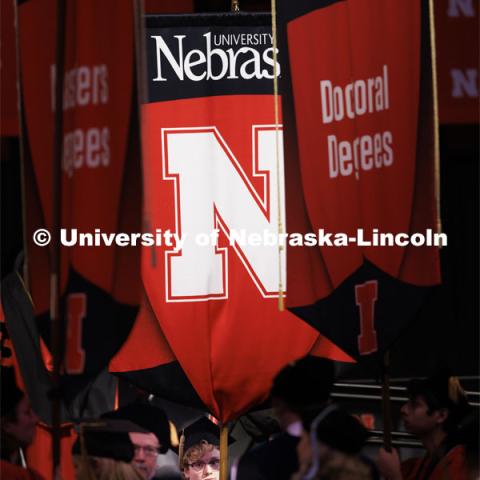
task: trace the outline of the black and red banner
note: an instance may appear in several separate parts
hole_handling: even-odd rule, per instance
[[[25,150],[24,170],[28,283],[42,337],[49,343],[49,310],[50,298],[49,275],[52,250],[33,244],[32,235],[38,228],[52,229],[53,201],[61,204],[61,228],[69,230],[68,241],[73,240],[75,232],[94,234],[97,228],[105,232],[134,232],[140,229],[141,207],[141,190],[140,167],[136,147],[139,141],[132,109],[134,102],[134,58],[133,7],[130,1],[66,1],[65,40],[65,62],[63,100],[63,151],[60,198],[52,198],[54,136],[55,60],[56,9],[54,1],[30,0],[19,4],[19,40],[24,118],[23,135]],[[71,243],[70,247],[61,247],[61,291],[62,315],[65,320],[64,390],[66,401],[70,400],[102,370],[127,337],[136,315],[140,289],[139,272],[139,250],[109,246],[84,246]]]
[[[255,245],[248,244],[243,236],[278,232],[278,209],[277,177],[284,174],[275,167],[275,139],[273,91],[273,50],[269,15],[238,14],[171,17],[148,17],[146,36],[148,83],[148,102],[142,108],[145,204],[144,208],[149,230],[161,234],[164,244],[142,249],[142,277],[151,311],[158,321],[168,346],[207,409],[223,422],[232,419],[267,397],[273,375],[288,361],[311,352],[344,359],[348,358],[314,330],[289,312],[279,312],[277,305],[279,278],[278,247],[265,245],[256,237]],[[152,388],[163,370],[150,369]],[[158,355],[158,348],[140,353],[141,357]],[[165,360],[169,353],[162,349]],[[232,240],[233,231],[239,235]]]
[[[337,1],[279,2],[280,43],[283,73],[281,81],[285,129],[286,208],[288,231],[304,233],[310,232],[344,236],[348,241],[314,247],[293,247],[288,249],[288,290],[287,303],[290,309],[354,357],[359,358],[384,350],[415,315],[428,287],[440,282],[438,248],[423,246],[375,246],[375,234],[407,235],[437,233],[437,219],[434,185],[433,126],[432,91],[427,2]]]

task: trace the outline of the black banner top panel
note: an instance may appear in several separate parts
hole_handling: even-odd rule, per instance
[[[161,101],[219,95],[246,94],[271,94],[273,90],[273,39],[271,31],[271,18],[269,14],[221,14],[199,16],[181,15],[159,16],[147,16],[146,41],[147,49],[148,103]],[[276,71],[280,74],[280,66]]]

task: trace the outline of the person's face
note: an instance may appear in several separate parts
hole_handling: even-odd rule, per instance
[[[24,396],[17,405],[16,410],[16,415],[17,417],[16,422],[7,422],[4,427],[5,432],[11,435],[23,447],[30,445],[34,439],[36,431],[36,426],[38,422],[38,418],[31,408],[29,400]]]
[[[215,447],[214,449],[206,453],[199,459],[191,463],[184,471],[185,477],[189,480],[219,480],[220,451]]]
[[[411,399],[401,407],[401,413],[404,424],[407,431],[408,432],[417,436],[421,436],[427,434],[443,423],[448,415],[447,409],[441,409],[428,413],[429,407],[422,396],[416,396]]]
[[[152,433],[138,433],[130,432],[129,435],[134,448],[134,456],[132,463],[138,470],[143,477],[147,480],[151,479],[154,476],[159,452],[160,445],[156,436]]]

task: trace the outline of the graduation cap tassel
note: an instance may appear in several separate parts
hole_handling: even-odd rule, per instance
[[[451,376],[448,380],[448,396],[450,400],[456,405],[457,405],[462,397],[465,397],[465,393],[459,381],[458,377]]]
[[[220,432],[220,480],[228,480],[228,428],[226,424],[222,424]]]

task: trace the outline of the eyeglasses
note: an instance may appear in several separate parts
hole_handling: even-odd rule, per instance
[[[221,461],[217,458],[213,458],[206,462],[205,462],[201,460],[196,461],[187,465],[196,471],[201,471],[208,465],[210,466],[212,470],[219,470],[220,462]]]
[[[151,446],[147,446],[133,445],[135,455],[136,455],[141,451],[143,450],[145,456],[149,457],[153,457],[158,455],[159,453],[159,449],[155,447]]]

